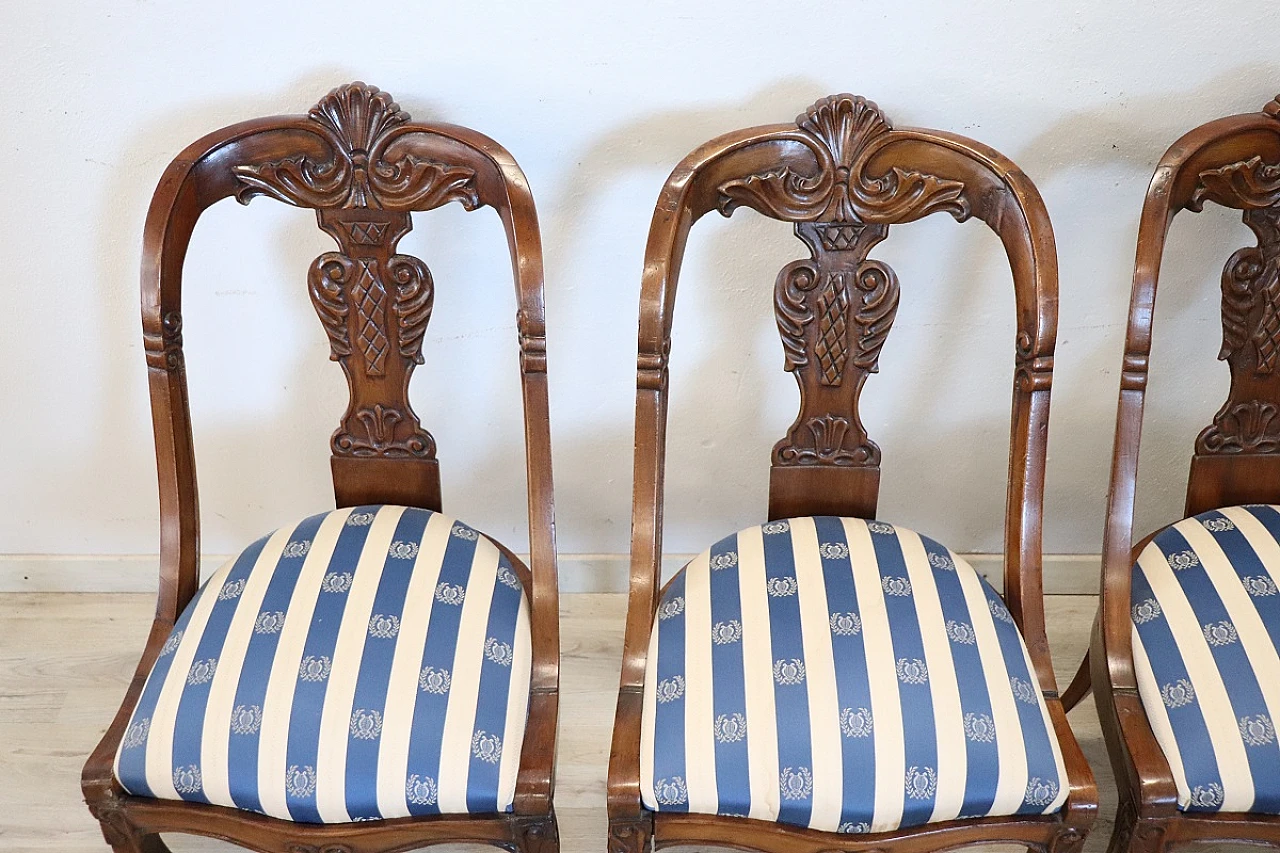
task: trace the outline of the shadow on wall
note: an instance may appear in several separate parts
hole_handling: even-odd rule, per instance
[[[1057,235],[1060,260],[1060,317],[1047,486],[1045,551],[1101,551],[1118,385],[1139,218],[1147,186],[1158,160],[1177,139],[1200,124],[1223,116],[1260,110],[1280,86],[1280,63],[1251,63],[1212,78],[1196,88],[1141,98],[1120,96],[1101,109],[1065,114],[1013,156],[1044,192]],[[1200,214],[1185,212],[1174,221],[1162,265],[1144,429],[1135,533],[1141,536],[1182,517],[1186,482],[1195,436],[1208,424],[1226,396],[1230,374],[1216,359],[1221,340],[1220,277],[1225,260],[1239,247],[1257,243],[1236,212],[1210,205]],[[1098,191],[1058,203],[1059,188],[1078,190],[1077,175],[1097,172]],[[1090,249],[1114,245],[1114,255],[1100,259]],[[1084,539],[1085,549],[1071,545]]]
[[[810,79],[784,80],[738,105],[663,112],[615,127],[584,150],[571,174],[556,187],[536,186],[546,251],[551,393],[561,542],[581,551],[626,552],[629,539],[635,346],[608,346],[619,337],[634,341],[644,239],[662,180],[685,155],[710,138],[742,127],[786,121],[828,91]],[[904,292],[898,319],[863,398],[864,421],[884,452],[882,515],[937,537],[958,550],[996,550],[1001,540],[1013,342],[1011,279],[997,239],[978,222],[960,228],[936,216],[922,224],[898,228],[872,254],[897,268]],[[793,419],[798,398],[793,380],[783,372],[772,310],[772,284],[778,268],[806,252],[787,227],[746,211],[727,224],[710,214],[693,232],[679,301],[672,361],[666,548],[689,552],[765,516],[769,450]],[[1048,540],[1078,541],[1080,524],[1099,543],[1124,316],[1142,190],[1075,208],[1054,205],[1055,189],[1089,167],[1122,165],[1144,187],[1156,160],[1172,141],[1203,119],[1259,108],[1271,95],[1221,100],[1243,80],[1275,80],[1280,67],[1254,64],[1212,80],[1191,94],[1121,101],[1100,110],[1066,115],[1025,147],[1005,151],[1045,192],[1061,246],[1120,244],[1108,235],[1126,229],[1121,256],[1104,259],[1101,278],[1077,276],[1082,253],[1068,250],[1061,272],[1062,303],[1047,503]],[[254,508],[222,525],[222,538],[248,541],[293,515],[332,506],[327,441],[346,401],[344,384],[305,294],[305,269],[330,244],[307,211],[285,209],[287,215],[259,214],[270,236],[269,268],[279,283],[283,329],[256,328],[251,314],[221,308],[236,332],[199,319],[204,294],[188,293],[188,367],[206,505]],[[1218,347],[1216,282],[1221,263],[1249,235],[1220,211],[1194,217],[1199,240],[1171,240],[1164,268],[1144,460],[1160,462],[1154,485],[1158,521],[1178,516],[1191,441],[1224,395],[1204,390],[1210,376],[1225,390],[1226,371],[1211,360]],[[136,297],[137,264],[111,260],[99,268],[101,352],[114,354],[97,398],[81,401],[101,425],[99,443],[59,457],[63,466],[32,490],[86,475],[121,484],[154,477]],[[506,378],[477,380],[498,402],[479,426],[495,435],[482,458],[458,458],[441,442],[446,508],[522,551],[526,541],[514,306],[509,276],[485,285],[513,310],[486,305],[509,357]],[[256,115],[297,111],[352,73],[333,68],[307,74],[282,94],[205,104],[139,130],[132,147],[148,151],[147,139],[193,140],[219,126]],[[253,395],[271,396],[266,409],[208,420],[201,395],[223,370],[237,365],[243,377],[267,354],[280,356]],[[605,222],[593,215],[599,200],[640,179],[649,201]],[[113,258],[109,245],[136,242],[132,221],[107,206],[98,257]],[[101,541],[112,525],[140,508],[126,502],[82,523],[84,542]],[[432,400],[417,409],[426,427],[441,437],[439,420],[460,416],[434,400],[449,391],[448,378],[431,381]],[[592,273],[590,288],[568,272],[600,244],[611,247],[616,262]],[[417,233],[437,245],[435,216],[416,218]],[[119,172],[107,198],[129,198],[135,190]],[[123,448],[105,439],[126,424],[136,438]],[[447,118],[402,98],[415,119]],[[453,370],[428,353],[421,373]],[[224,248],[192,245],[213,266]],[[428,254],[441,300],[449,287]],[[930,484],[920,479],[924,459],[940,475]],[[437,317],[428,333],[433,340],[449,332]],[[289,506],[300,491],[317,497],[306,506]],[[927,278],[935,268],[953,273],[935,286]],[[1168,405],[1155,402],[1164,389],[1175,399]]]

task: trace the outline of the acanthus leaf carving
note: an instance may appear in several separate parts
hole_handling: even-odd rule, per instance
[[[1280,452],[1280,406],[1272,402],[1256,399],[1240,403],[1230,404],[1216,417],[1213,424],[1201,433],[1196,442],[1197,454],[1221,454],[1252,453],[1263,454]]]
[[[351,351],[347,318],[350,310],[346,296],[346,288],[350,285],[356,265],[349,257],[336,252],[329,252],[318,257],[313,263],[308,275],[309,290],[315,310],[320,318],[329,340],[331,349],[331,359],[336,361],[349,355]]]
[[[413,132],[411,118],[385,91],[357,82],[334,89],[307,113],[314,129],[330,145],[331,159],[320,163],[305,154],[264,163],[235,165],[232,170],[241,185],[235,197],[244,204],[257,195],[266,195],[296,206],[314,208],[362,208],[396,210],[428,210],[456,200],[470,211],[480,204],[474,169],[425,159],[404,151],[393,152],[393,145],[399,138]]]
[[[417,364],[423,363],[422,348],[423,340],[433,307],[434,291],[433,280],[429,270],[422,261],[410,255],[394,255],[387,265],[387,272],[395,287],[393,307],[397,324],[399,353]]]
[[[799,132],[795,138],[807,146],[817,162],[816,175],[798,174],[790,166],[725,182],[718,187],[720,212],[727,217],[739,206],[748,206],[787,222],[882,223],[907,221],[945,210],[961,222],[972,213],[961,182],[894,166],[883,176],[869,177],[865,172],[870,157],[891,137],[892,125],[875,104],[862,97],[843,94],[820,99],[796,120]]]
[[[1280,164],[1267,164],[1260,155],[1248,159],[1201,172],[1198,177],[1198,182],[1187,205],[1191,211],[1202,211],[1205,201],[1213,201],[1223,206],[1240,209],[1251,209],[1272,207],[1280,203]]]

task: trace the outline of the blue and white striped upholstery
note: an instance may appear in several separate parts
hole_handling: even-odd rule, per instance
[[[491,813],[511,810],[528,705],[531,660],[528,607],[521,581],[489,538],[443,514],[398,506],[365,506],[316,515],[262,538],[217,570],[186,608],[153,667],[116,756],[116,776],[130,794],[230,806],[297,822],[328,823],[444,813]]]
[[[828,831],[879,832],[962,817],[1056,812],[1065,802],[1067,787],[1060,750],[1028,654],[1006,606],[970,565],[936,542],[891,524],[836,517],[803,517],[748,528],[719,542],[678,573],[661,597],[648,657],[641,745],[641,792],[645,807],[659,811],[743,816]]]
[[[1140,696],[1157,739],[1171,767],[1178,792],[1179,809],[1189,812],[1248,812],[1280,814],[1280,749],[1274,723],[1280,713],[1280,628],[1280,506],[1252,505],[1205,512],[1164,529],[1142,550],[1132,572],[1132,609],[1134,658]]]

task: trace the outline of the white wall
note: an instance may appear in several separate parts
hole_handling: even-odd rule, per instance
[[[0,454],[0,552],[12,554],[149,554],[157,548],[157,502],[136,286],[142,218],[155,183],[170,158],[204,132],[252,116],[304,111],[333,85],[359,78],[391,91],[414,117],[467,124],[500,140],[525,168],[538,202],[545,240],[550,367],[560,543],[566,553],[623,553],[628,540],[636,310],[643,245],[654,199],[669,170],[692,148],[722,131],[790,119],[821,95],[847,90],[876,99],[895,121],[966,133],[1008,154],[1040,185],[1054,222],[1061,258],[1061,307],[1046,520],[1047,551],[1098,552],[1122,337],[1139,206],[1155,159],[1184,131],[1215,116],[1257,109],[1280,89],[1280,14],[1258,2],[855,2],[392,4],[223,2],[214,4],[58,1],[0,6],[2,235],[8,293],[0,353],[7,439]],[[304,290],[306,265],[330,244],[308,213],[261,199],[245,210],[228,200],[206,214],[187,263],[187,343],[207,552],[225,553],[269,528],[331,504],[326,445],[346,394]],[[876,254],[896,267],[904,289],[899,317],[865,397],[867,425],[885,452],[882,516],[932,534],[961,551],[996,551],[1000,542],[1012,349],[1010,279],[996,240],[982,225],[937,218],[897,230]],[[803,250],[785,227],[745,210],[727,222],[713,216],[695,229],[683,279],[675,334],[667,547],[689,552],[762,517],[769,448],[793,417],[797,396],[782,359],[769,305],[776,269]],[[525,538],[511,284],[497,217],[453,208],[423,216],[403,246],[432,265],[438,298],[414,405],[439,441],[448,509],[522,549]],[[1192,440],[1225,394],[1226,369],[1217,362],[1216,280],[1225,257],[1250,237],[1236,217],[1216,209],[1178,222],[1166,268],[1141,498],[1143,526],[1177,517]]]

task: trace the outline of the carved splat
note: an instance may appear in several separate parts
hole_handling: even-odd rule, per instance
[[[889,225],[945,210],[961,222],[971,214],[963,183],[897,167],[880,176],[867,175],[867,162],[892,137],[892,125],[875,104],[861,97],[841,95],[821,99],[797,119],[797,140],[812,152],[817,171],[803,174],[789,166],[724,182],[718,189],[720,212],[728,217],[738,206],[747,206],[772,217],[795,223],[795,232],[810,250],[810,258],[791,263],[780,272],[775,288],[775,309],[787,370],[795,375],[801,394],[800,412],[772,454],[777,488],[779,469],[811,466],[871,469],[878,473],[880,449],[868,436],[859,416],[858,401],[868,375],[877,372],[879,355],[892,326],[899,302],[899,283],[891,267],[867,257],[871,249],[887,236]],[[869,499],[856,500],[863,514],[873,514],[875,485],[871,484]]]
[[[1231,373],[1231,394],[1210,425],[1196,438],[1196,454],[1280,454],[1280,164],[1269,164],[1257,157],[1201,173],[1190,207],[1197,211],[1209,200],[1234,208],[1243,208],[1243,220],[1257,237],[1257,246],[1243,248],[1234,253],[1226,264],[1221,280],[1223,337],[1219,358],[1227,362]]]
[[[457,201],[470,211],[480,205],[473,169],[424,159],[413,154],[410,145],[394,144],[413,131],[409,117],[387,93],[359,82],[335,89],[308,113],[308,128],[327,142],[331,157],[322,163],[304,155],[264,163],[236,165],[232,170],[242,186],[236,196],[243,204],[259,194],[316,211],[320,228],[333,237],[339,250],[321,255],[312,264],[307,278],[312,301],[329,339],[332,359],[342,364],[351,393],[349,406],[330,443],[335,461],[350,458],[435,460],[435,444],[408,402],[408,385],[413,368],[422,362],[422,343],[432,310],[434,290],[431,272],[420,259],[395,252],[398,242],[412,227],[410,212]]]

